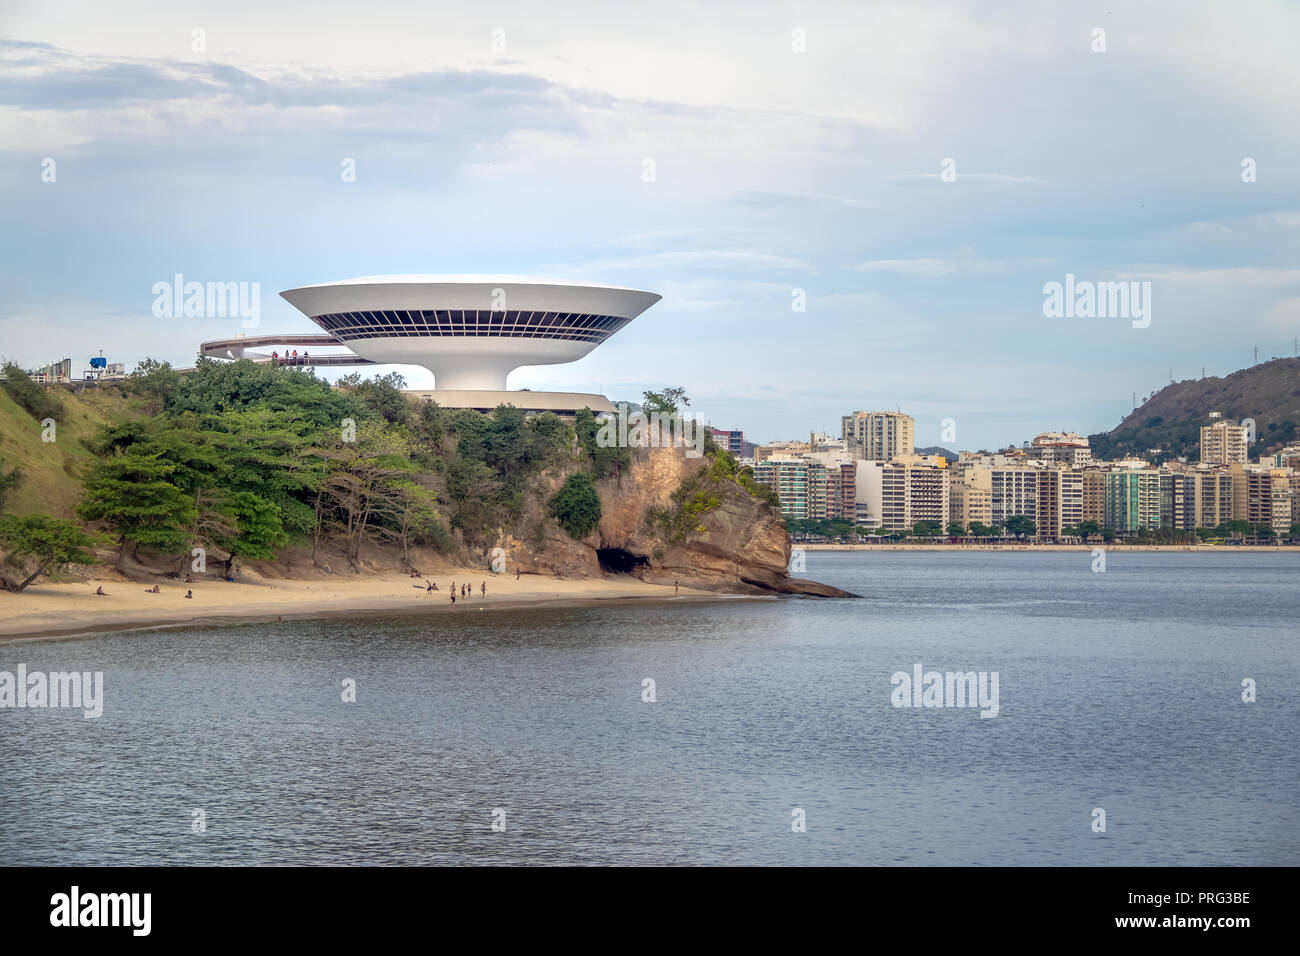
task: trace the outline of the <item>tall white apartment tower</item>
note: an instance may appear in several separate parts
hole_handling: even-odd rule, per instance
[[[1210,425],[1202,426],[1200,430],[1200,462],[1221,465],[1237,463],[1246,464],[1248,445],[1248,426],[1234,424],[1223,420],[1219,420]]]
[[[856,411],[842,417],[842,437],[848,444],[850,452],[855,458],[883,461],[914,453],[914,421],[911,416],[900,413]]]

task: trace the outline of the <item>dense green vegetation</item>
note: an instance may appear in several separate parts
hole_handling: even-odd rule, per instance
[[[586,473],[579,472],[568,476],[560,489],[550,500],[547,513],[558,522],[572,538],[581,539],[594,530],[599,524],[602,514],[600,500],[592,476]]]
[[[38,384],[23,370],[12,364],[8,364],[4,366],[5,380],[0,384],[15,402],[39,421],[49,419],[60,420],[64,411],[63,405],[57,397]]]
[[[226,576],[235,574],[238,560],[273,560],[288,547],[310,548],[314,561],[338,552],[358,572],[367,542],[395,549],[409,568],[412,548],[486,551],[507,534],[538,542],[550,520],[578,539],[591,533],[602,516],[596,480],[620,480],[633,463],[629,449],[599,446],[600,420],[589,410],[580,410],[573,425],[551,413],[531,416],[504,404],[489,414],[413,402],[402,392],[405,382],[396,374],[365,380],[349,374],[332,387],[307,369],[199,359],[193,372],[181,374],[164,363],[146,359],[124,382],[99,391],[118,391],[118,413],[78,427],[75,458],[64,449],[66,475],[74,477],[81,498],[68,511],[109,535],[120,569],[132,557],[173,560],[178,574],[194,560],[223,563]],[[21,566],[36,565],[36,576],[82,560],[90,543],[77,523],[37,514],[30,526],[6,519],[4,548]],[[728,455],[711,446],[707,466],[676,499],[695,527],[700,513],[717,505],[718,483],[730,480],[769,500],[771,495]],[[63,410],[55,395],[12,369],[5,390],[31,417],[57,417]],[[647,404],[667,411],[690,403],[680,388],[647,394]],[[23,470],[0,461],[0,506],[23,481]],[[562,480],[556,495],[540,502],[534,493],[546,477]],[[54,551],[32,550],[40,528],[46,529]]]

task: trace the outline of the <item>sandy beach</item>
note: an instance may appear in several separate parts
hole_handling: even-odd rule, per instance
[[[440,590],[430,593],[415,587],[416,581],[400,573],[337,576],[323,579],[232,583],[210,578],[187,584],[171,580],[161,584],[160,594],[147,593],[146,584],[117,578],[60,583],[42,581],[19,594],[0,592],[0,641],[73,636],[137,628],[221,620],[332,616],[385,612],[478,613],[482,610],[529,606],[580,606],[598,602],[733,599],[740,597],[682,587],[676,596],[672,587],[644,583],[634,578],[567,580],[534,574],[515,579],[513,575],[488,576],[480,569],[442,569],[436,579]],[[447,586],[472,581],[475,593],[451,605]],[[486,597],[479,592],[482,582],[488,583]],[[108,596],[94,594],[101,585]],[[192,600],[183,596],[192,589]]]

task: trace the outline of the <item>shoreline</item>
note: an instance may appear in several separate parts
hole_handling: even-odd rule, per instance
[[[75,639],[129,631],[260,622],[280,619],[299,620],[416,613],[474,613],[486,610],[515,610],[539,607],[570,608],[649,602],[724,600],[773,600],[765,595],[728,594],[682,587],[679,595],[668,585],[651,584],[634,579],[560,579],[531,574],[516,581],[512,577],[488,579],[488,596],[459,597],[452,607],[447,589],[430,593],[414,586],[410,577],[396,573],[336,581],[317,579],[229,583],[208,579],[190,584],[167,583],[159,594],[148,594],[143,582],[102,579],[71,583],[41,582],[20,595],[0,591],[0,645],[36,641]],[[439,578],[484,581],[482,570],[439,571]],[[108,595],[97,596],[93,589],[103,585]],[[194,591],[194,599],[183,598],[186,590]]]
[[[1287,545],[1279,546],[1257,545],[1245,546],[1209,545],[1047,544],[943,544],[933,543],[911,544],[898,543],[888,544],[873,544],[793,543],[791,548],[809,551],[951,551],[1014,552],[1023,551],[1060,552],[1075,551],[1090,552],[1094,550],[1146,552],[1164,551],[1181,553],[1300,552],[1300,545]]]

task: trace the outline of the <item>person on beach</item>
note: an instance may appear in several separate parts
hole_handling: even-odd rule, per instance
[[[456,594],[454,588],[450,595],[451,606],[454,607],[456,603]]]
[[[521,572],[519,568],[517,566],[516,573],[516,581],[519,581]]]
[[[484,581],[481,585],[481,594],[485,599],[486,593],[486,582]]]
[[[192,599],[193,597],[192,590],[187,590],[187,592],[185,596],[186,599]]]
[[[675,596],[679,596],[679,580],[675,578],[674,586],[674,590]]]
[[[102,586],[98,586],[96,592],[96,596],[108,596],[106,592],[103,590]]]
[[[160,593],[160,586],[156,583],[152,588],[146,589],[145,593],[151,593],[156,594]]]
[[[193,583],[193,579],[191,574],[187,573],[185,577],[185,583]]]

